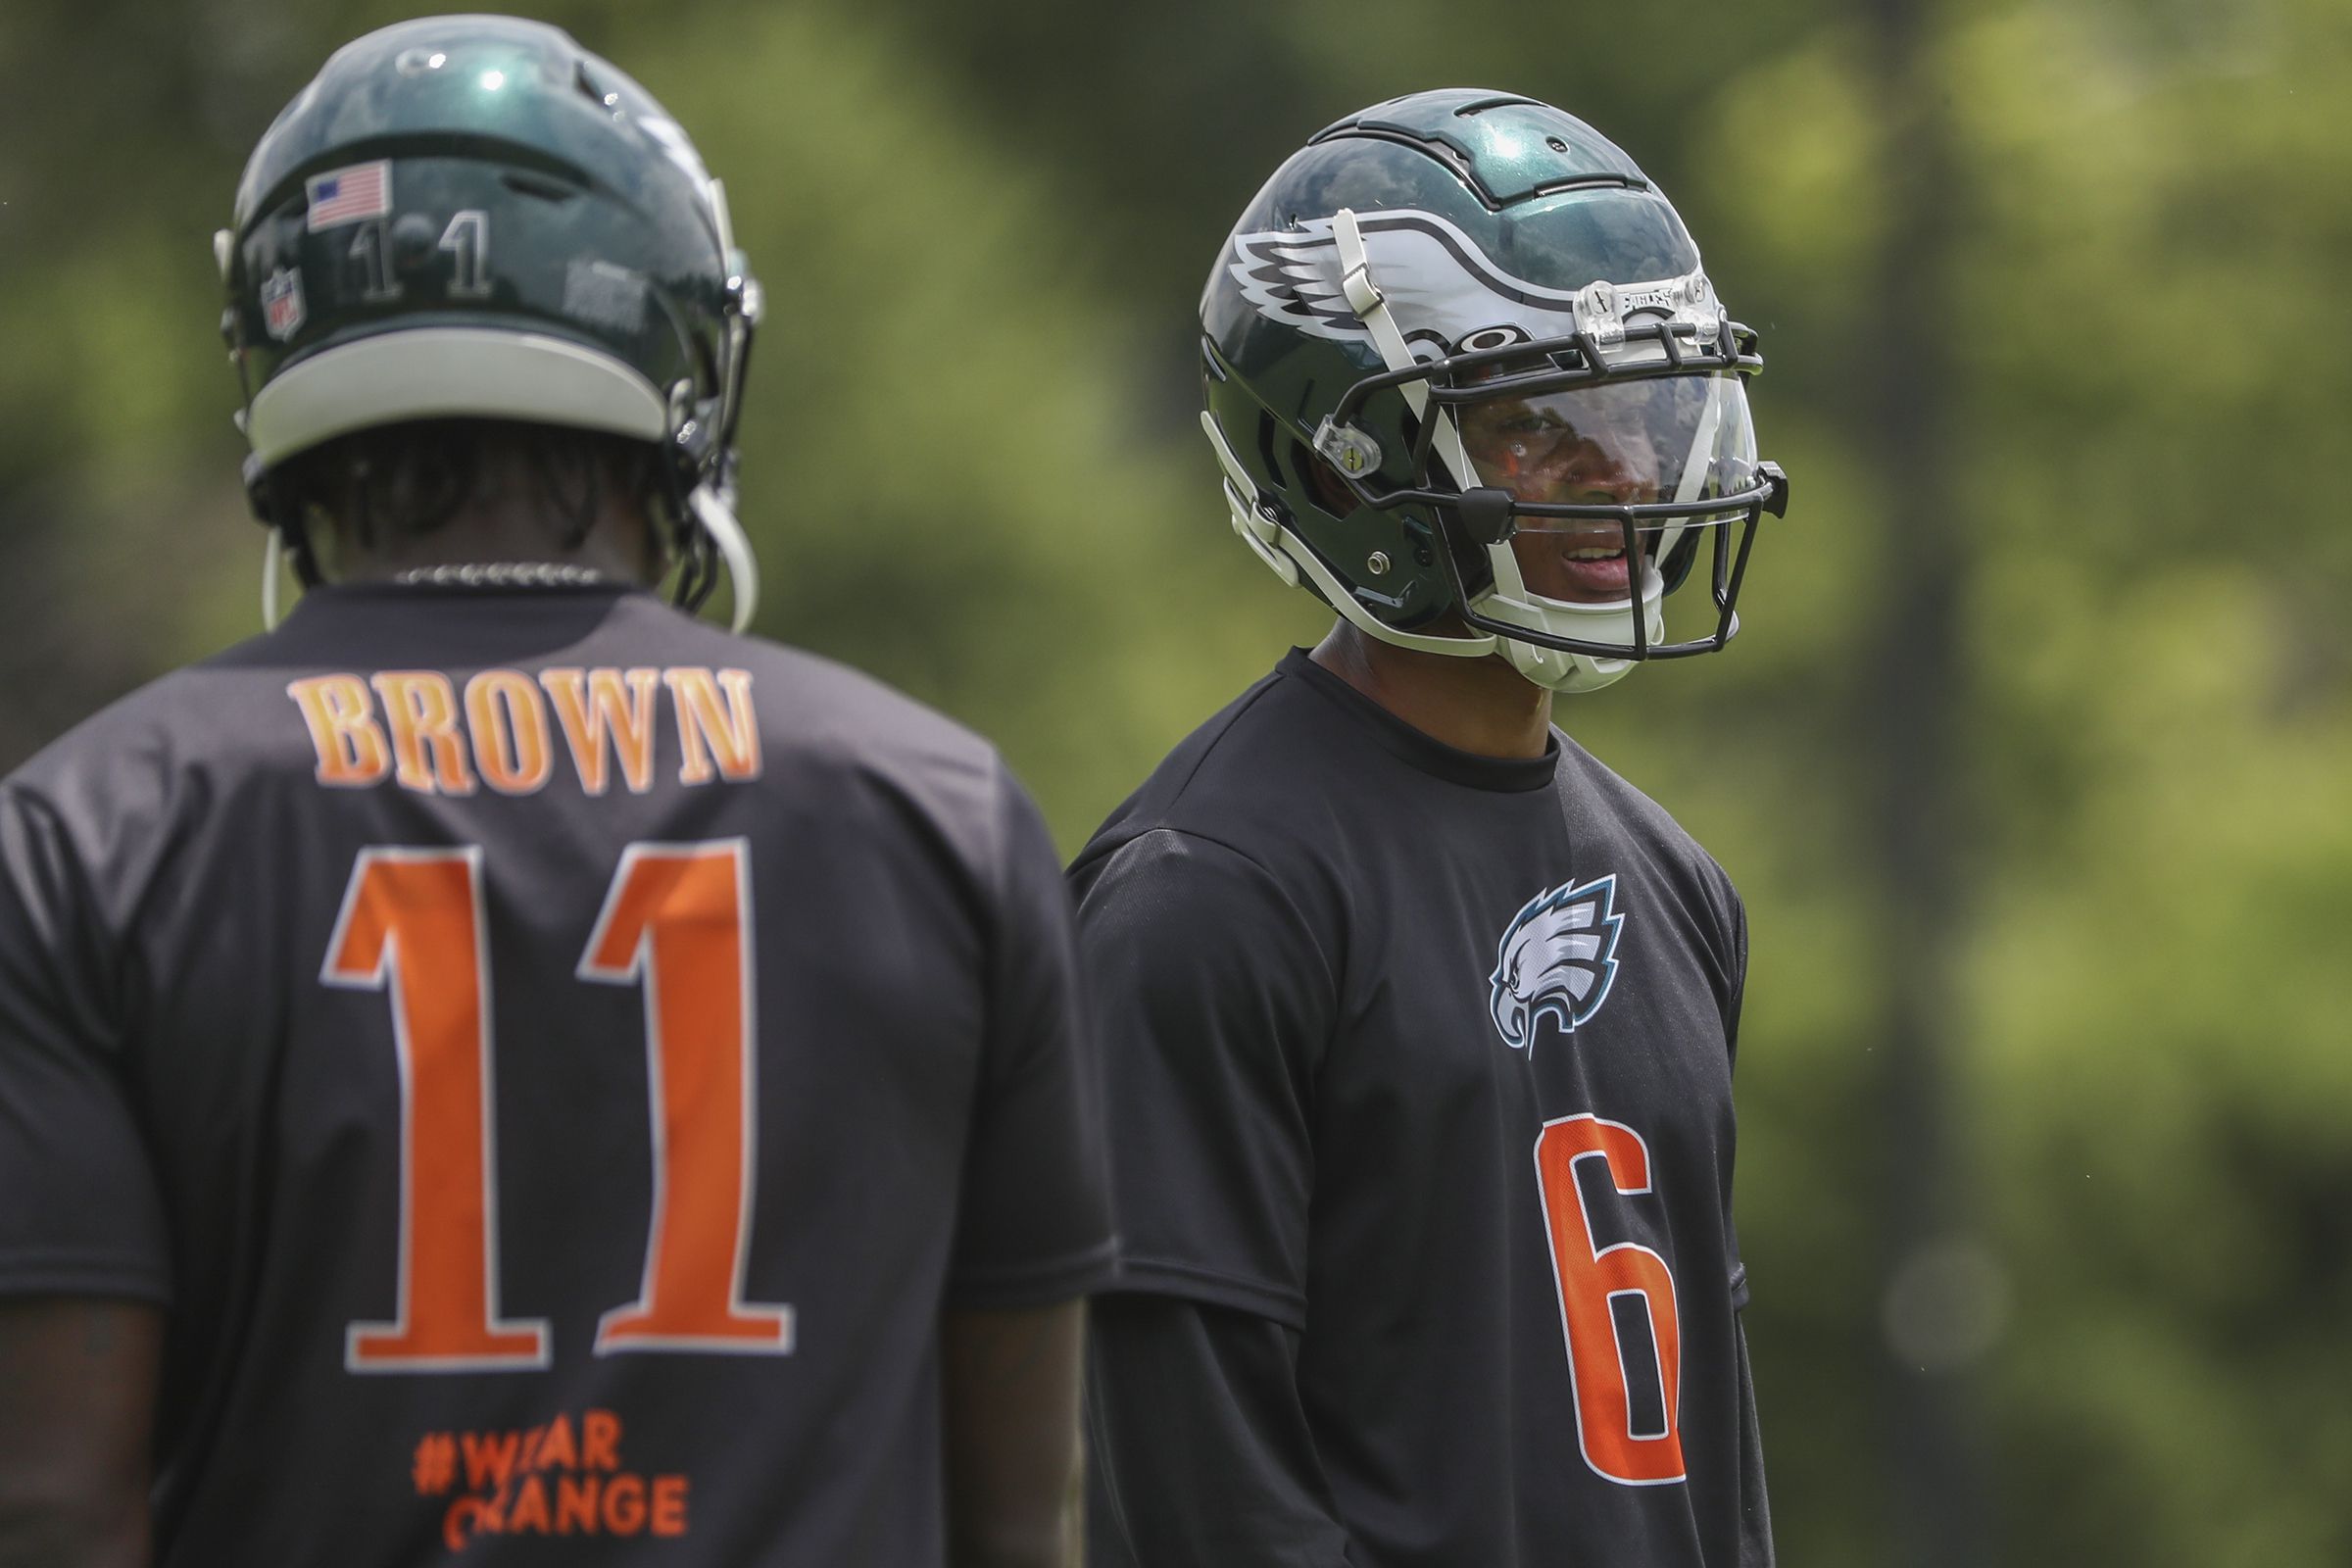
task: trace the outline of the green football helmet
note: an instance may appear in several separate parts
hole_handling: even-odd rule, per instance
[[[1499,654],[1532,682],[1561,692],[1592,691],[1622,677],[1636,662],[1717,651],[1736,633],[1738,594],[1761,514],[1785,514],[1787,478],[1757,456],[1743,381],[1762,368],[1754,333],[1729,318],[1675,210],[1626,154],[1576,118],[1524,96],[1455,88],[1401,97],[1340,120],[1281,167],[1246,210],[1210,273],[1201,303],[1204,413],[1236,532],[1284,581],[1308,588],[1362,631],[1404,648],[1472,658]],[[1662,604],[1705,555],[1714,614],[1706,635],[1668,642]]]
[[[272,529],[264,604],[272,621],[280,547],[291,547],[303,582],[317,581],[298,520],[272,499],[270,472],[294,456],[350,431],[415,420],[465,417],[533,422],[635,438],[663,451],[682,603],[699,606],[727,565],[739,630],[757,603],[756,562],[732,510],[734,436],[761,294],[731,235],[724,195],[674,120],[635,81],[554,26],[501,16],[461,16],[402,22],[346,44],[279,116],[252,154],[235,196],[234,226],[215,238],[228,302],[221,325],[243,387],[248,484],[258,516]]]

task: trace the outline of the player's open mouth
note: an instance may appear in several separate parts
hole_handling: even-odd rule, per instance
[[[1594,529],[1582,528],[1553,536],[1548,542],[1554,546],[1555,581],[1538,590],[1551,597],[1576,602],[1595,603],[1625,600],[1629,595],[1630,573],[1622,532],[1612,526]]]

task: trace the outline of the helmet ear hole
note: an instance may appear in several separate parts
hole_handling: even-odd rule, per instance
[[[1290,489],[1276,456],[1277,429],[1272,413],[1260,408],[1256,430],[1256,443],[1257,451],[1268,485],[1277,490]]]
[[[1345,518],[1358,510],[1359,503],[1346,482],[1330,465],[1294,437],[1290,444],[1292,466],[1299,481],[1300,486],[1320,510],[1333,518]]]

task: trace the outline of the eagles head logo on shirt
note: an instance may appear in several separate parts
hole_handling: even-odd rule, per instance
[[[1493,974],[1490,1012],[1504,1043],[1516,1051],[1530,1049],[1539,1018],[1550,1013],[1562,1032],[1571,1032],[1592,1018],[1608,996],[1617,966],[1614,956],[1624,916],[1613,909],[1615,875],[1611,874],[1588,883],[1566,885],[1541,893],[1520,909],[1502,934]]]

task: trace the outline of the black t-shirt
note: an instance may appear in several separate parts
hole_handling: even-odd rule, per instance
[[[864,677],[805,654],[722,634],[639,592],[380,589],[315,592],[278,631],[150,686],[85,723],[0,785],[0,1294],[132,1297],[169,1306],[156,1515],[159,1564],[469,1562],[743,1565],[942,1561],[937,1326],[942,1306],[1015,1307],[1071,1298],[1107,1276],[1110,1246],[1093,1056],[1076,1024],[1066,891],[1035,809],[983,741]]]
[[[1743,911],[1725,874],[1664,812],[1562,735],[1540,760],[1463,755],[1414,730],[1298,654],[1187,740],[1107,822],[1074,866],[1090,990],[1102,1022],[1124,1289],[1250,1312],[1298,1331],[1297,1389],[1353,1564],[1674,1568],[1758,1561],[1762,1494],[1737,1312],[1746,1291],[1731,1218],[1733,1045],[1744,967]],[[1247,1455],[1200,1454],[1197,1464],[1249,1463]]]

